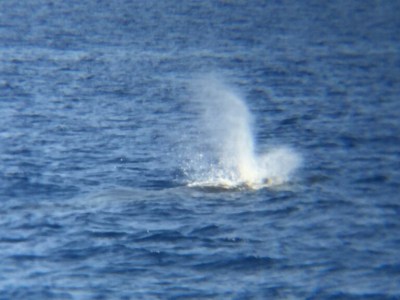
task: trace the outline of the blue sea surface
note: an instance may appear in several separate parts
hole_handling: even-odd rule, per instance
[[[264,1],[260,0],[204,1],[101,1],[2,0],[0,4],[0,299],[400,299],[400,1]],[[194,78],[210,73],[228,83],[246,104],[253,118],[252,127],[257,153],[283,144],[302,157],[302,165],[285,185],[259,189],[214,189],[190,187],[185,160],[202,140],[198,121],[202,116],[192,103]]]

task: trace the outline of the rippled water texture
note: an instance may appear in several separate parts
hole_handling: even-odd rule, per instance
[[[400,202],[400,128],[399,121],[400,35],[400,1],[332,1],[328,2],[246,1],[22,1],[3,0],[0,7],[0,299],[389,299],[400,299]],[[256,189],[249,187],[248,182],[258,182],[261,173],[260,181],[281,175],[279,183]],[[234,181],[234,185],[203,184],[221,179]],[[198,84],[198,78],[208,78],[209,84]]]

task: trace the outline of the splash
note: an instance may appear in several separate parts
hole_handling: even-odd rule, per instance
[[[255,151],[255,144],[252,129],[253,119],[239,92],[230,87],[213,76],[196,80],[193,85],[195,106],[201,117],[197,126],[197,139],[192,146],[189,157],[184,167],[184,171],[189,180],[189,186],[226,188],[227,189],[242,187],[256,189],[268,186],[277,185],[287,182],[300,163],[300,158],[292,149],[285,147],[278,147],[258,156]]]

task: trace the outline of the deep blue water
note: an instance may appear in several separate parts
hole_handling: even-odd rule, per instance
[[[2,0],[0,7],[0,299],[400,299],[400,34],[399,1],[196,1],[62,1],[39,0],[24,1]],[[215,190],[188,188],[182,149],[193,149],[189,143],[200,143],[197,128],[199,113],[191,104],[193,77],[210,72],[219,75],[240,93],[254,118],[253,128],[258,151],[277,145],[288,145],[302,157],[304,163],[287,184],[279,188]]]

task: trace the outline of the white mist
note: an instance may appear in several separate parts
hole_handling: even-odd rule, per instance
[[[192,85],[194,92],[194,102],[201,115],[198,131],[199,135],[197,141],[199,147],[192,147],[201,153],[191,153],[191,159],[185,169],[192,186],[211,186],[229,188],[244,186],[252,188],[257,188],[268,185],[281,184],[287,181],[300,163],[300,158],[293,150],[283,147],[276,148],[260,156],[255,154],[255,144],[252,129],[253,120],[247,107],[238,92],[213,76],[208,76],[195,81]]]

